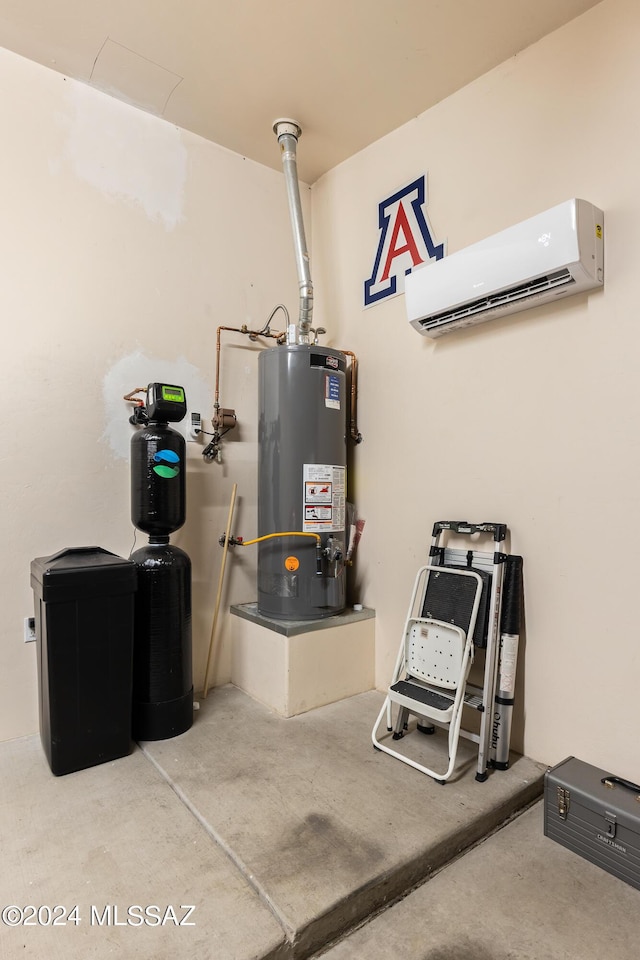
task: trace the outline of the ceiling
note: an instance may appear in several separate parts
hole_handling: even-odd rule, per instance
[[[97,88],[265,165],[280,168],[280,156],[272,130],[272,120],[282,116],[293,117],[302,125],[304,141],[299,154],[299,174],[309,184],[324,172],[593,6],[600,0],[309,0],[61,0],[0,0],[0,46]]]

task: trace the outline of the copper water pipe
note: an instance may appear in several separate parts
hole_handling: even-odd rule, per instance
[[[144,406],[145,401],[135,397],[135,394],[139,393],[143,393],[146,395],[147,391],[147,387],[142,387],[138,388],[135,388],[127,394],[123,396],[124,400],[135,403],[139,406]]]
[[[247,336],[254,341],[260,337],[267,337],[272,338],[281,343],[287,337],[284,332],[274,333],[268,330],[268,323],[266,328],[257,331],[249,329],[245,324],[240,328],[221,326],[217,327],[216,346],[216,366],[214,400],[214,416],[216,416],[219,409],[219,385],[221,342],[221,331],[237,332]],[[357,428],[357,379],[358,361],[355,353],[349,350],[339,350],[351,358],[351,383],[350,406],[350,436],[354,443],[359,444],[363,439]]]
[[[363,439],[357,428],[357,375],[358,363],[356,355],[351,351],[342,349],[339,351],[351,358],[351,384],[350,407],[350,436],[354,443],[359,444]]]
[[[246,335],[254,342],[258,337],[267,337],[281,340],[287,335],[281,332],[276,333],[263,329],[259,331],[251,330],[245,324],[240,328],[236,328],[225,326],[220,326],[217,328],[216,347],[216,369],[214,399],[214,409],[219,405],[219,381],[220,363],[221,341],[221,331],[237,332],[241,334]]]

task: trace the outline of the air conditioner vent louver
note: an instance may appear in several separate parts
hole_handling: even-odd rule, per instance
[[[405,300],[408,320],[425,337],[436,338],[462,328],[588,291],[603,285],[604,267],[603,212],[583,199],[572,199],[465,248],[413,270],[405,279]]]
[[[526,283],[468,303],[433,316],[426,320],[420,321],[421,326],[430,328],[471,317],[476,314],[486,314],[490,312],[495,315],[499,310],[508,308],[515,302],[555,287],[562,287],[576,282],[567,268],[548,275],[537,277]]]

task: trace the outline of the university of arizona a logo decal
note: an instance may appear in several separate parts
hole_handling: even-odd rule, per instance
[[[435,244],[425,213],[426,199],[425,174],[378,205],[378,220],[380,235],[372,275],[364,284],[364,307],[369,306],[385,298],[404,292],[404,278],[411,270],[430,259],[440,260],[445,254],[445,243]]]

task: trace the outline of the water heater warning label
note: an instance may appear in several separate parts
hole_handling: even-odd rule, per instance
[[[335,375],[330,374],[325,376],[325,406],[332,409],[340,409],[340,379]]]
[[[332,481],[325,482],[305,481],[305,504],[314,504],[327,503],[331,504],[332,500]]]
[[[332,507],[327,507],[313,506],[307,504],[305,507],[305,521],[309,522],[314,520],[331,521],[332,517]]]
[[[332,465],[305,464],[303,468],[303,509],[304,515],[303,528],[304,532],[336,532],[344,529],[345,521],[345,489],[346,471],[345,467]]]

